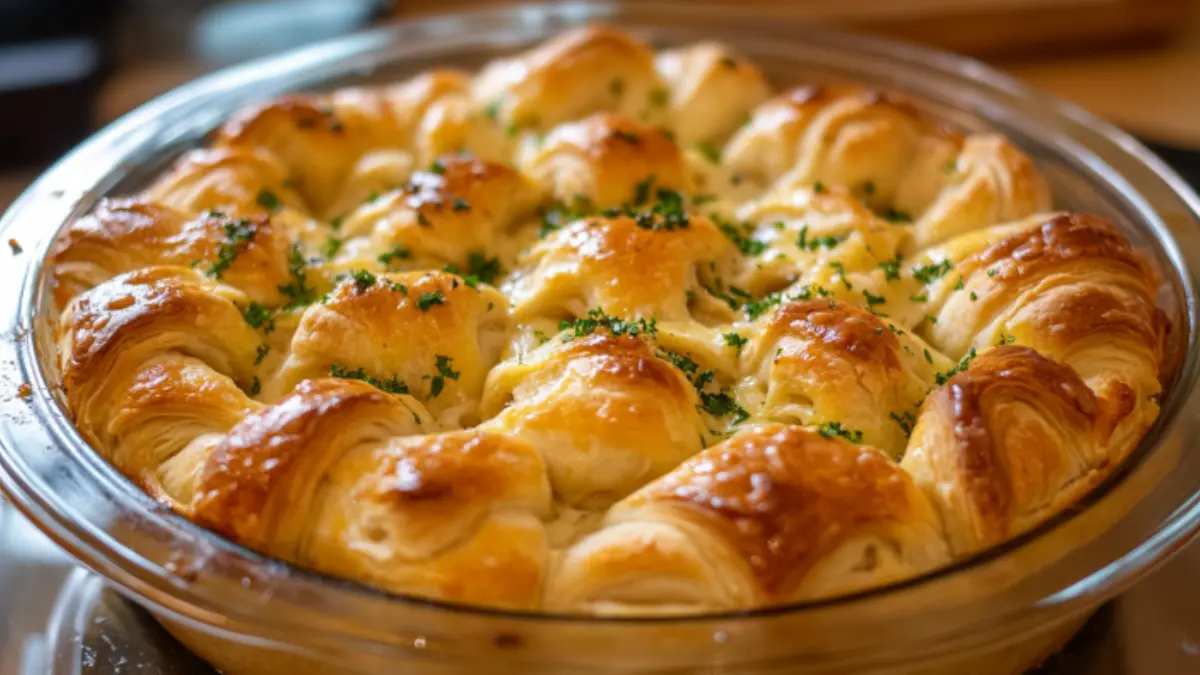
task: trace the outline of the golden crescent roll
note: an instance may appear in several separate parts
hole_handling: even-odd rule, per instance
[[[752,109],[768,97],[769,91],[765,77],[755,64],[737,54],[728,46],[713,42],[704,42],[676,49],[663,50],[655,58],[656,69],[668,88],[671,127],[682,148],[704,143],[708,148],[724,140],[741,125]]]
[[[174,163],[170,171],[155,181],[144,193],[147,199],[196,216],[204,212],[217,211],[246,216],[266,216],[284,207],[304,213],[307,207],[304,200],[291,186],[287,168],[269,152],[255,147],[199,148],[186,153]]]
[[[911,416],[935,381],[936,373],[953,367],[955,363],[908,332],[897,329],[875,315],[843,303],[815,299],[785,303],[761,319],[756,338],[748,346],[743,356],[746,372],[754,374],[754,398],[762,404],[750,408],[761,419],[818,427],[824,435],[840,436],[880,448],[895,459],[904,452]]]
[[[296,238],[287,225],[267,216],[234,217],[218,212],[209,212],[193,218],[159,203],[133,200],[104,200],[92,214],[73,222],[56,244],[53,252],[56,301],[62,306],[78,293],[121,273],[155,265],[191,267],[209,278],[240,289],[253,302],[269,305],[281,304],[287,299],[278,289],[291,279],[289,259]]]
[[[590,26],[568,31],[536,48],[512,58],[497,59],[486,65],[474,81],[473,96],[478,106],[486,109],[505,126],[514,130],[528,128],[544,129],[600,111],[610,111],[655,123],[665,120],[664,90],[655,70],[653,53],[649,47],[630,35],[605,26]]]
[[[363,383],[327,379],[303,382],[290,396],[244,419],[207,458],[197,491],[200,496],[193,511],[197,521],[258,550],[335,574],[347,575],[390,590],[507,607],[533,607],[540,595],[540,578],[548,557],[540,517],[549,515],[550,494],[541,460],[527,444],[480,430],[410,437],[430,422],[413,398],[391,396]]]
[[[187,455],[230,427],[256,405],[238,386],[254,394],[261,383],[255,365],[262,342],[227,295],[237,292],[221,288],[187,268],[149,267],[108,280],[76,297],[65,310],[57,329],[64,391],[81,434],[116,467],[155,496],[168,500],[187,495],[186,485],[180,486],[178,473],[167,464],[181,453]]]
[[[762,105],[730,142],[724,153],[724,162],[754,182],[783,188],[820,183],[846,186],[890,220],[912,224],[916,246],[932,245],[958,234],[1049,209],[1049,189],[1029,158],[1006,140],[994,135],[980,134],[964,137],[926,122],[912,103],[891,95],[851,85],[806,86]]]
[[[698,410],[698,395],[683,372],[658,355],[643,336],[613,335],[603,330],[583,337],[558,336],[520,360],[500,363],[489,375],[483,402],[485,427],[527,440],[542,454],[548,466],[551,484],[557,495],[569,504],[591,507],[612,503],[701,449],[706,431]]]
[[[472,256],[491,258],[500,252],[506,266],[511,266],[515,254],[504,239],[518,223],[533,215],[538,191],[528,178],[506,165],[458,156],[446,156],[417,172],[398,189],[373,196],[344,219],[338,233],[343,243],[338,261],[350,266],[371,267],[381,263],[385,269],[425,269],[451,264],[469,272]]]
[[[583,199],[598,207],[616,206],[636,201],[644,185],[673,190],[687,190],[688,172],[678,146],[663,130],[628,118],[609,113],[599,113],[577,122],[556,127],[521,163],[522,169],[556,199],[569,204]]]
[[[557,609],[607,614],[686,613],[739,609],[825,597],[912,576],[949,560],[936,511],[905,472],[879,452],[795,426],[768,424],[745,430],[692,458],[613,507],[603,529],[568,549],[547,591],[547,605]]]
[[[522,266],[525,271],[511,280],[507,290],[514,303],[514,315],[520,319],[544,316],[553,318],[584,317],[593,307],[619,317],[640,317],[664,320],[686,320],[698,313],[721,311],[720,305],[706,301],[705,279],[715,277],[713,270],[728,265],[737,251],[709,219],[673,212],[666,214],[645,213],[580,219],[562,228],[534,246]]]
[[[134,197],[106,200],[61,232],[46,262],[59,314],[56,328],[65,402],[83,437],[139,488],[181,514],[268,555],[390,591],[493,607],[639,616],[736,610],[831,597],[917,575],[1013,537],[1071,504],[1122,462],[1155,421],[1169,360],[1155,269],[1116,228],[1096,215],[1050,212],[1051,194],[1031,157],[999,134],[945,128],[934,105],[849,82],[773,92],[759,64],[716,42],[675,45],[662,51],[611,27],[590,24],[471,72],[441,68],[367,86],[285,94],[244,108]]]
[[[1112,225],[1098,217],[1085,214],[1065,214],[1050,217],[1018,231],[960,260],[939,282],[932,298],[938,321],[922,328],[932,342],[956,357],[973,348],[980,351],[990,345],[1015,343],[1029,346],[1075,369],[1117,420],[1125,419],[1115,440],[1119,457],[1133,445],[1157,415],[1157,403],[1151,398],[1159,393],[1166,320],[1155,304],[1158,280],[1150,265]]]
[[[271,153],[287,168],[289,181],[304,198],[313,213],[324,213],[335,201],[344,181],[360,157],[369,150],[396,147],[404,143],[401,128],[383,96],[376,94],[364,95],[355,90],[332,100],[316,96],[290,95],[245,109],[233,117],[218,131],[215,143],[218,148],[257,148]]]
[[[375,383],[391,392],[410,393],[423,403],[443,427],[452,428],[477,424],[479,399],[490,367],[498,361],[509,325],[505,298],[489,285],[470,286],[457,275],[440,272],[375,275],[361,270],[352,277],[340,283],[325,300],[306,308],[293,339],[287,359],[265,391],[268,401],[282,397],[302,380],[328,376],[349,377]]]
[[[926,398],[901,465],[939,508],[949,543],[956,556],[978,551],[1031,528],[1063,509],[1101,480],[1115,464],[1115,457],[1107,451],[1107,431],[1113,425],[1095,396],[1074,371],[1024,346],[1003,346],[982,353]]]

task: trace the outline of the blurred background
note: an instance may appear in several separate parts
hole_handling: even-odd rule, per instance
[[[96,129],[152,97],[212,69],[400,18],[502,2],[473,0],[0,0],[0,206],[6,205],[40,169]],[[707,3],[736,3],[748,12],[785,16],[918,42],[977,56],[1061,97],[1074,101],[1140,135],[1185,170],[1200,171],[1194,152],[1200,148],[1200,3],[1190,0],[796,0],[692,0]]]
[[[213,69],[393,20],[483,5],[514,4],[469,0],[0,0],[0,211],[50,163],[95,130],[151,98]],[[747,12],[815,22],[912,41],[976,56],[1050,93],[1078,103],[1141,137],[1200,189],[1200,0],[722,0],[691,0],[697,3],[735,3]],[[1101,636],[1101,650],[1077,650],[1066,672],[1171,674],[1200,672],[1200,604],[1179,589],[1193,587],[1200,573],[1200,546],[1192,546],[1171,564],[1104,611],[1089,630]],[[0,612],[0,675],[46,672],[35,659],[52,603],[70,569],[70,561],[0,500],[0,609],[20,607],[21,612]],[[128,652],[115,651],[114,662],[124,663]],[[119,672],[101,667],[88,672]]]

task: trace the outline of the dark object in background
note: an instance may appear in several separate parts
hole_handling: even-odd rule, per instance
[[[89,132],[92,104],[108,62],[105,36],[118,3],[114,0],[0,0],[0,168],[48,162],[67,151]]]

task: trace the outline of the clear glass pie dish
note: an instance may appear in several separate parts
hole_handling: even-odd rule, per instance
[[[1195,273],[1200,266],[1200,200],[1159,161],[1133,140],[1081,111],[1040,96],[971,60],[810,27],[770,24],[731,11],[664,5],[570,5],[497,10],[401,24],[218,73],[164,96],[108,127],[54,166],[16,202],[0,223],[0,238],[13,241],[14,255],[0,271],[9,291],[0,298],[0,488],[39,526],[81,561],[159,617],[186,644],[227,672],[364,672],[401,664],[412,672],[990,672],[1019,673],[1059,647],[1096,606],[1128,586],[1185,542],[1199,526],[1200,456],[1190,449],[1196,445]],[[392,80],[441,64],[475,68],[489,58],[527,47],[571,26],[598,19],[620,26],[661,47],[712,38],[728,42],[757,62],[776,85],[847,80],[905,92],[930,116],[966,130],[995,129],[1030,153],[1053,187],[1057,206],[1101,214],[1119,225],[1152,259],[1163,280],[1158,301],[1171,322],[1169,370],[1160,419],[1119,472],[1070,510],[1007,544],[921,578],[832,600],[737,613],[683,618],[607,619],[488,610],[395,595],[325,576],[253,553],[181,518],[144,495],[87,447],[66,414],[54,354],[52,301],[43,259],[57,230],[108,195],[136,190],[183,150],[198,144],[237,107],[281,92]]]

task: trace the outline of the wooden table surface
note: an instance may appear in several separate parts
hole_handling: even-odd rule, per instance
[[[1138,135],[1160,142],[1200,150],[1200,11],[1192,11],[1185,30],[1171,43],[1157,48],[1106,52],[998,65],[1039,88],[1076,103]]]

